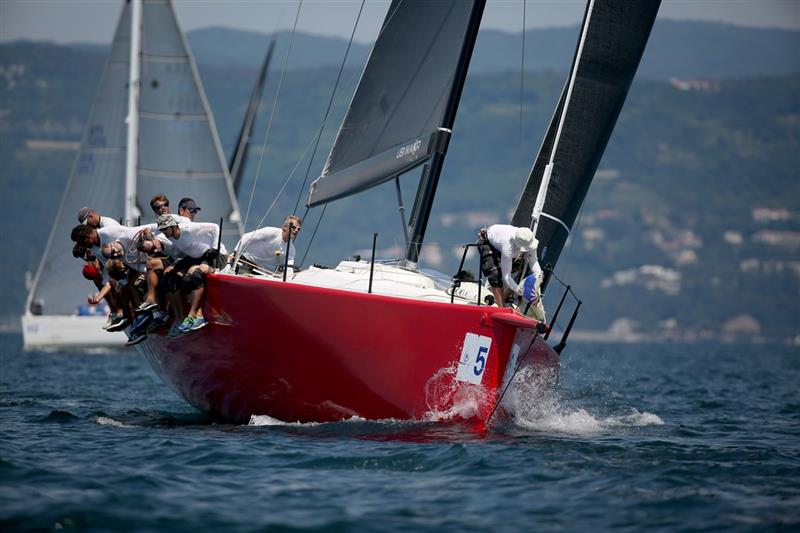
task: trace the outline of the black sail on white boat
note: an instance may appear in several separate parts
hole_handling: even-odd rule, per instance
[[[155,194],[165,193],[172,202],[173,211],[182,197],[193,197],[202,208],[200,219],[217,223],[223,218],[223,234],[227,242],[235,243],[241,234],[237,204],[213,119],[188,45],[178,23],[172,3],[168,0],[132,0],[124,3],[110,51],[71,172],[41,261],[28,296],[23,322],[25,347],[46,346],[119,344],[120,337],[98,329],[105,318],[60,326],[57,318],[72,316],[94,288],[81,277],[81,262],[72,257],[69,231],[77,224],[76,213],[82,206],[89,206],[101,214],[125,222],[150,221],[154,217],[148,203]]]
[[[582,204],[621,110],[650,34],[661,0],[616,1],[612,0],[589,0],[583,22],[582,31],[573,62],[572,69],[528,180],[511,220],[512,225],[535,228],[539,244],[539,257],[541,264],[555,266]]]

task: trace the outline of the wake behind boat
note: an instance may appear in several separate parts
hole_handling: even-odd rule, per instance
[[[467,415],[488,423],[518,368],[527,364],[548,381],[556,379],[563,342],[554,347],[547,343],[546,325],[521,314],[522,308],[485,305],[488,288],[430,275],[419,270],[419,255],[485,2],[397,0],[393,1],[322,174],[310,189],[308,206],[320,205],[392,180],[413,169],[423,167],[422,176],[407,231],[408,242],[405,259],[394,265],[372,261],[344,261],[334,268],[315,267],[271,276],[212,274],[207,277],[204,315],[209,325],[184,337],[170,338],[163,329],[139,345],[157,373],[191,404],[222,419],[243,422],[258,414],[291,421],[329,421],[357,416],[367,418],[423,418],[449,410],[467,396],[475,405]],[[514,225],[532,228],[539,242],[537,257],[551,273],[595,172],[638,65],[658,9],[659,1],[634,2],[591,0],[587,8],[571,73],[514,217]]]

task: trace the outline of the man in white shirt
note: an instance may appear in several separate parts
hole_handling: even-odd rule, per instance
[[[281,228],[265,227],[244,234],[235,247],[235,253],[240,254],[242,259],[256,266],[263,267],[271,270],[275,270],[284,265],[287,246],[289,244],[288,255],[288,265],[294,265],[295,251],[294,243],[289,243],[289,236],[294,242],[302,226],[302,220],[294,215],[289,215],[284,220]]]
[[[184,288],[190,292],[191,308],[178,329],[181,334],[199,329],[208,324],[202,313],[202,303],[204,292],[206,275],[215,271],[216,268],[222,268],[227,262],[227,252],[224,247],[219,241],[220,230],[218,224],[186,222],[178,224],[172,216],[167,213],[158,217],[157,227],[172,243],[173,249],[187,256],[179,262],[188,267],[182,281]]]
[[[481,268],[483,273],[487,278],[498,306],[504,306],[507,292],[516,294],[527,299],[533,303],[538,301],[537,289],[541,281],[542,272],[536,257],[538,242],[530,229],[508,225],[496,224],[481,232],[479,243],[479,249],[481,257]],[[533,291],[529,286],[526,293],[526,287],[522,282],[518,284],[512,277],[512,261],[520,254],[524,254],[531,271],[538,281]]]
[[[146,258],[137,252],[135,248],[131,243],[140,233],[146,230],[155,231],[155,224],[151,224],[133,227],[118,225],[109,225],[98,229],[82,224],[72,229],[71,239],[75,242],[88,249],[97,249],[100,254],[105,246],[107,252],[111,247],[116,251],[114,255],[125,261],[128,266],[143,272]],[[118,240],[116,245],[111,244]]]

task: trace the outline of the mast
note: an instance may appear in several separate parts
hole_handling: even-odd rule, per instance
[[[142,0],[130,0],[132,5],[131,20],[131,35],[128,104],[128,112],[126,120],[128,128],[127,137],[127,148],[125,182],[124,219],[127,224],[131,222],[141,214],[136,205],[139,123],[139,115],[138,111],[140,82],[140,64],[142,21]]]
[[[242,126],[236,144],[236,149],[230,161],[229,168],[232,182],[235,193],[238,194],[244,172],[250,137],[251,135],[265,83],[266,76],[273,53],[276,41],[274,36],[268,48],[250,98]]]
[[[419,252],[422,245],[439,180],[462,92],[472,54],[479,29],[480,22],[485,5],[485,0],[475,1],[468,23],[468,27],[455,72],[453,88],[449,95],[442,124],[433,140],[433,155],[428,166],[424,167],[423,176],[420,182],[417,195],[418,203],[412,210],[416,215],[413,221],[413,227],[410,233],[411,237],[406,250],[405,259],[406,266],[414,266],[418,263]]]

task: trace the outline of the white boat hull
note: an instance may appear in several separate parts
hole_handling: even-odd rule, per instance
[[[103,316],[54,316],[26,314],[22,316],[22,327],[25,350],[51,349],[119,348],[123,346],[127,339],[123,332],[107,332],[101,328],[107,318]]]

